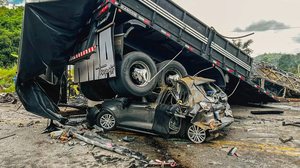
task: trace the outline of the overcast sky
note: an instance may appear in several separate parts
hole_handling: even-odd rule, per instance
[[[254,40],[254,44],[250,47],[255,50],[252,56],[256,56],[260,54],[272,52],[291,53],[300,53],[300,0],[172,0],[174,1],[192,14],[208,25],[214,27],[217,31],[226,36],[237,36],[247,34],[250,32],[255,32],[255,35],[248,37]]]

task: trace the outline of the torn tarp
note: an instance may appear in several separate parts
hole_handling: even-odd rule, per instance
[[[25,6],[25,10],[23,22],[22,38],[21,43],[16,89],[20,99],[26,109],[27,110],[41,116],[57,120],[62,120],[61,116],[55,114],[58,110],[56,104],[59,100],[53,100],[49,94],[55,91],[48,87],[42,87],[37,80],[36,82],[37,77],[45,72],[47,68],[52,70],[53,74],[59,79],[60,79],[71,55],[73,54],[73,50],[78,34],[90,17],[96,5],[97,0],[27,0]],[[60,86],[59,81],[55,84]]]

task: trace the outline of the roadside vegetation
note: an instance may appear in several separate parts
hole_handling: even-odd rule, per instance
[[[259,63],[262,62],[264,62],[273,65],[282,70],[296,74],[299,76],[300,75],[299,70],[300,72],[300,53],[296,54],[292,54],[274,53],[266,53],[268,54],[263,54],[256,57],[255,58],[255,62]]]
[[[9,9],[5,7],[0,7],[0,93],[3,92],[14,92],[15,88],[14,87],[14,82],[13,78],[15,77],[17,68],[16,63],[17,63],[18,51],[20,41],[20,37],[22,25],[22,18],[24,9],[23,7],[19,7],[15,9]]]
[[[15,90],[14,84],[14,80],[16,75],[17,66],[16,65],[8,69],[5,69],[1,68],[0,71],[0,93],[2,92],[7,93],[14,92]]]
[[[272,65],[284,71],[292,73],[297,75],[300,76],[300,53],[296,54],[275,53],[274,53],[264,53],[266,54],[259,55],[254,58],[254,62],[257,63],[264,63]],[[235,46],[236,46],[246,53],[250,55],[254,52],[253,51],[250,46],[254,42],[252,39],[245,41],[245,42],[240,39],[237,39],[232,41]]]

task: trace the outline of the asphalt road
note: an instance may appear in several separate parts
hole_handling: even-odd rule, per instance
[[[300,111],[295,108],[292,110],[287,110],[290,104],[284,106],[286,110],[280,115],[252,115],[249,111],[256,110],[272,110],[272,109],[252,107],[232,106],[235,121],[228,129],[224,131],[224,135],[203,144],[193,144],[186,140],[176,139],[167,139],[119,130],[105,134],[106,137],[111,139],[115,143],[143,153],[150,159],[157,159],[164,160],[173,159],[180,165],[177,167],[189,167],[193,168],[208,167],[300,167],[300,128],[292,126],[282,126],[282,121],[300,121]],[[31,114],[22,109],[16,111],[18,105],[4,104],[0,104],[0,162],[0,167],[119,167],[130,167],[132,164],[132,159],[85,144],[77,140],[71,140],[71,143],[63,143],[58,140],[51,139],[47,134],[41,134],[47,123],[47,120]],[[134,142],[123,142],[121,139],[125,136],[135,137]],[[235,146],[237,149],[236,156],[228,156],[227,152]],[[287,139],[292,136],[293,140],[283,144],[278,138]],[[297,104],[291,104],[294,106],[300,106]],[[12,136],[2,139],[1,137]]]

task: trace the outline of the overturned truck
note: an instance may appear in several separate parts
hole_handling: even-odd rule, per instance
[[[198,135],[206,135],[208,130],[215,130],[232,122],[222,118],[232,117],[225,92],[231,94],[230,101],[238,103],[275,101],[272,95],[254,84],[249,78],[253,59],[225,39],[213,29],[204,24],[170,0],[54,0],[26,0],[25,11],[17,81],[16,86],[18,94],[25,108],[29,111],[42,116],[65,123],[67,119],[59,115],[57,104],[61,102],[66,103],[66,65],[74,65],[75,82],[80,84],[81,91],[89,100],[105,102],[89,110],[88,115],[92,117],[93,122],[109,130],[119,125],[129,128],[139,125],[140,130],[145,130],[162,134],[173,132],[179,133],[182,125],[189,125],[188,130],[194,128]],[[165,122],[159,121],[160,117],[156,116],[159,111],[165,111],[167,117]],[[123,119],[118,118],[120,111],[133,112],[131,116],[123,115]],[[168,90],[170,96],[165,102],[161,102],[163,95]],[[203,137],[195,140],[189,138],[194,142],[202,142]],[[182,124],[185,118],[189,118],[188,123]],[[178,87],[185,82],[186,88]],[[188,94],[190,98],[189,102],[187,97],[182,96]],[[146,114],[134,114],[142,111]],[[197,76],[205,77],[211,79],[199,78]],[[184,130],[187,136],[189,131]],[[139,123],[144,120],[144,125]]]

